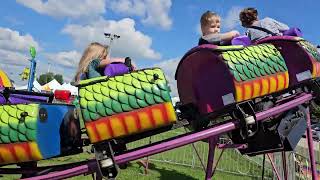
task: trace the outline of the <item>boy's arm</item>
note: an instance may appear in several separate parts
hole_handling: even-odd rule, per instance
[[[235,37],[239,36],[241,34],[237,31],[234,30],[229,32],[223,33],[220,34],[221,38],[221,41],[230,41]]]
[[[120,63],[125,63],[125,58],[110,58],[108,57],[100,61],[99,67],[102,68],[103,68],[108,65],[115,62]],[[134,64],[136,63],[131,62],[131,63],[133,70],[136,70],[137,68],[138,67]]]
[[[116,62],[124,63],[125,61],[125,59],[123,58],[110,58],[108,57],[100,61],[99,67],[101,68],[102,66],[102,68],[109,64]]]

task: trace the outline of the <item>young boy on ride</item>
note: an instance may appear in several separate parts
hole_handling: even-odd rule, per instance
[[[203,44],[207,44],[224,45],[230,44],[230,41],[235,37],[239,36],[239,32],[234,30],[229,32],[224,33],[220,33],[220,20],[221,22],[220,16],[216,13],[210,11],[206,11],[201,17],[200,21],[202,34],[201,38],[199,40],[199,45]]]
[[[240,12],[239,17],[243,27],[247,28],[247,32],[246,33],[249,38],[253,41],[256,41],[261,39],[267,37],[275,35],[283,35],[282,33],[285,31],[289,30],[289,28],[287,25],[277,21],[271,18],[267,17],[260,20],[259,21],[258,15],[258,11],[254,8],[245,8]]]
[[[129,58],[112,58],[108,57],[108,51],[109,47],[96,42],[93,42],[86,48],[80,60],[76,74],[75,79],[76,83],[82,79],[87,79],[102,76],[104,76],[104,68],[112,63],[125,63],[125,59]],[[135,69],[135,66],[133,66],[133,69]]]

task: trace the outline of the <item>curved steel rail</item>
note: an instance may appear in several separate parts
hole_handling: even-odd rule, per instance
[[[205,139],[215,137],[221,134],[234,130],[239,127],[239,123],[237,120],[233,120],[220,125],[216,126],[202,131],[189,134],[176,138],[159,143],[153,144],[149,146],[143,148],[139,148],[123,154],[116,156],[115,159],[116,163],[120,164],[138,159],[149,156],[166,151],[186,145],[192,143]],[[93,159],[88,161],[86,164],[62,171],[50,173],[50,174],[34,177],[25,179],[25,180],[52,179],[60,179],[67,178],[96,171],[97,171],[96,161]],[[281,113],[291,109],[297,106],[305,103],[309,101],[313,98],[311,94],[303,94],[296,97],[292,100],[275,107],[269,109],[265,111],[257,113],[256,116],[257,121],[262,121],[267,118]],[[314,157],[311,157],[313,155],[310,155],[311,161],[313,162],[313,170],[315,170]],[[309,149],[313,148],[312,141],[309,145]],[[207,174],[211,174],[212,170],[207,170]],[[206,176],[207,180],[210,176]]]

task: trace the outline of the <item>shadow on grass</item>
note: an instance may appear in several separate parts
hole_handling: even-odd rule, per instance
[[[179,179],[188,180],[193,180],[197,179],[193,177],[178,171],[170,169],[165,168],[160,166],[161,167],[154,165],[156,164],[150,163],[148,165],[148,169],[152,171],[156,171],[159,172],[160,175],[159,179],[162,180],[175,180]]]

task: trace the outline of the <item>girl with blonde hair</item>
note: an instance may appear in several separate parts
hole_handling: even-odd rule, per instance
[[[108,65],[112,63],[117,62],[123,63],[125,62],[125,58],[112,58],[108,57],[108,54],[109,46],[105,46],[97,42],[93,42],[86,48],[80,60],[76,74],[75,79],[76,83],[77,82],[82,79],[87,79],[97,77],[104,75],[103,73],[103,69]]]

